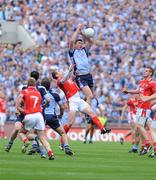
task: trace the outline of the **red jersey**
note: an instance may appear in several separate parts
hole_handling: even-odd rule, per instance
[[[63,83],[60,82],[62,78],[61,76],[59,79],[58,77],[57,83],[58,87],[63,91],[67,99],[67,100],[79,91],[79,89],[77,85],[72,79],[73,78],[70,78]]]
[[[1,113],[5,113],[6,111],[6,100],[2,98],[0,98],[0,111]]]
[[[151,95],[156,93],[156,82],[154,82],[151,78],[149,79],[144,79],[139,82],[139,86],[140,94],[144,96],[151,96]],[[150,109],[151,107],[151,106],[150,102],[145,102],[139,101],[138,106],[140,108],[146,109]]]
[[[40,93],[36,88],[37,87],[31,86],[28,87],[28,88],[22,91],[21,92],[22,96],[23,94],[24,102],[24,108],[25,114],[30,114],[40,112],[42,112],[41,106],[42,100]]]
[[[136,104],[139,102],[135,99],[131,98],[131,99],[127,101],[127,105],[129,106],[129,111],[134,114],[136,114]]]

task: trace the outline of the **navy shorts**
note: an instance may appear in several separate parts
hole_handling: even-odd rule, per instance
[[[59,127],[60,127],[59,120],[58,121],[57,116],[48,114],[49,115],[45,115],[44,113],[44,118],[46,122],[46,125],[50,126],[51,128],[55,130],[56,129]]]
[[[89,86],[91,89],[93,86],[93,79],[91,74],[88,74],[84,75],[76,76],[76,82],[80,89],[81,88],[85,86]]]
[[[25,115],[24,114],[20,114],[19,116],[18,114],[15,121],[17,122],[21,122],[21,124],[24,119]]]

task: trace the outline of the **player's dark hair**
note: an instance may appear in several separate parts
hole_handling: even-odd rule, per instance
[[[52,75],[53,79],[57,79],[56,72],[56,70],[54,70],[53,72],[52,70]]]
[[[49,90],[50,88],[50,82],[49,78],[46,77],[42,79],[41,84],[43,86],[47,89],[45,90]]]
[[[76,39],[75,41],[75,45],[78,41],[83,42],[83,40],[81,39]]]
[[[35,86],[36,84],[36,80],[32,77],[30,77],[27,82],[27,85],[30,86]]]
[[[33,71],[30,73],[30,77],[32,77],[37,81],[39,78],[39,72],[37,71]]]
[[[154,73],[154,69],[151,67],[145,67],[150,70],[151,74],[152,77]]]

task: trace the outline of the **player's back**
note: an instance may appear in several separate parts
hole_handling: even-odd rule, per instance
[[[22,91],[22,93],[24,96],[24,104],[25,114],[29,114],[38,112],[42,112],[41,106],[42,100],[40,93],[35,87],[28,87],[28,88]]]
[[[50,89],[50,91],[48,91],[48,96],[50,97],[50,101],[48,106],[44,109],[44,114],[49,115],[47,114],[56,115],[56,112],[55,111],[57,102],[60,101],[60,98],[58,94],[57,93],[53,93]]]

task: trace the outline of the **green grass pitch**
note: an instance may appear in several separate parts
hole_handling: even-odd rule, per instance
[[[0,140],[0,180],[145,180],[156,180],[156,158],[151,159],[146,156],[141,156],[141,157],[137,154],[128,154],[127,152],[130,148],[130,144],[126,142],[123,146],[118,143],[110,142],[95,142],[92,144],[84,144],[81,142],[70,142],[71,145],[75,153],[72,157],[65,155],[64,152],[58,149],[58,142],[54,141],[51,141],[52,146],[55,153],[55,161],[50,161],[47,159],[41,159],[39,155],[35,155],[31,156],[25,154],[21,154],[20,150],[21,146],[21,142],[16,140],[13,147],[9,153],[4,152],[4,146],[7,141]]]

